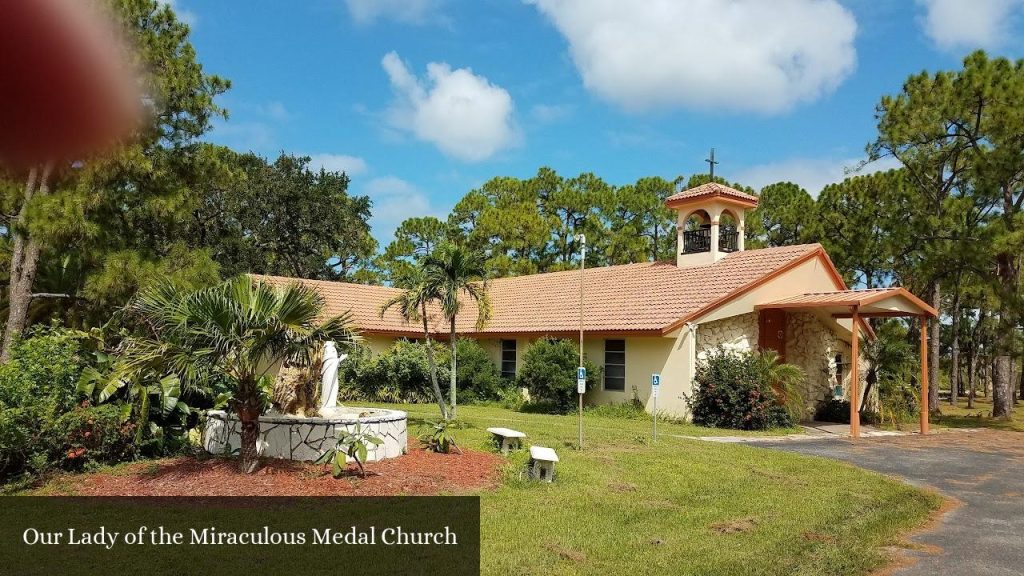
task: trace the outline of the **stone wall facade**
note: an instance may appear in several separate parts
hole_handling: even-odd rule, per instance
[[[801,392],[808,406],[808,417],[812,416],[820,403],[834,396],[834,389],[839,379],[847,377],[850,354],[850,346],[839,339],[836,334],[811,313],[801,312],[787,313],[786,332],[786,361],[803,369],[806,377]],[[838,374],[837,355],[841,355],[844,367],[842,376]]]
[[[836,384],[841,383],[844,398],[849,400],[851,347],[848,343],[840,339],[834,331],[813,314],[805,312],[792,312],[787,314],[786,327],[786,348],[785,361],[803,368],[806,376],[801,392],[807,405],[806,418],[812,418],[820,403],[834,396]],[[719,347],[739,352],[758,350],[759,320],[757,312],[735,316],[699,325],[697,336],[697,362],[705,359],[709,351]],[[859,366],[860,384],[859,389],[863,392],[868,364],[862,357]],[[873,404],[877,393],[873,392],[866,402],[870,408]],[[837,354],[842,358],[842,375],[836,362]]]
[[[357,424],[366,432],[382,439],[384,443],[380,446],[368,445],[367,461],[376,461],[399,456],[406,453],[408,444],[407,413],[395,410],[375,410],[372,414],[358,418],[306,418],[278,415],[265,415],[260,417],[260,436],[258,451],[262,457],[307,461],[313,461],[335,446],[338,433],[343,430],[354,431]],[[203,434],[203,447],[211,454],[235,453],[241,445],[240,422],[235,415],[220,411],[208,411]]]
[[[758,315],[756,312],[734,316],[711,322],[700,324],[697,330],[697,355],[698,361],[706,358],[708,352],[720,346],[726,349],[739,352],[756,350],[758,341]]]

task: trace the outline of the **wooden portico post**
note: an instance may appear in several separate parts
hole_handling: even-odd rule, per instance
[[[927,339],[928,319],[927,315],[920,315],[920,346],[921,382],[920,419],[920,434],[924,435],[928,434],[929,428],[929,406],[928,399],[929,393],[928,370],[928,344]]]
[[[857,307],[854,307],[852,314],[851,337],[851,375],[850,398],[850,432],[851,438],[855,439],[859,438],[859,337],[858,332],[860,319]]]

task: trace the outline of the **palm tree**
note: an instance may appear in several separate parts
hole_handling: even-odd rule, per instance
[[[780,404],[784,406],[796,423],[805,419],[806,404],[800,389],[800,385],[805,379],[805,374],[799,366],[782,362],[778,353],[774,350],[767,349],[758,353],[756,358],[758,369],[777,395]]]
[[[245,274],[212,287],[190,293],[168,285],[142,292],[129,307],[129,312],[137,316],[150,332],[147,336],[127,339],[123,347],[119,370],[129,373],[160,367],[168,373],[177,376],[183,386],[201,386],[212,377],[226,380],[234,389],[229,405],[239,417],[241,425],[241,468],[251,474],[258,466],[259,418],[267,402],[267,392],[272,389],[273,377],[269,372],[285,360],[293,366],[307,366],[320,343],[333,340],[340,345],[351,343],[355,338],[348,313],[318,322],[324,302],[315,290],[296,283],[277,289]]]
[[[488,285],[485,279],[486,271],[482,257],[460,245],[452,243],[443,243],[423,260],[425,282],[429,292],[437,295],[441,310],[450,327],[451,366],[450,379],[450,417],[456,417],[457,404],[456,396],[457,366],[456,318],[462,309],[462,294],[466,295],[476,304],[477,312],[476,329],[481,330],[491,318],[491,305],[488,293]]]
[[[399,313],[407,323],[421,321],[422,325],[432,387],[440,410],[442,419],[449,420],[448,408],[438,382],[438,370],[430,337],[428,307],[431,303],[439,300],[439,296],[432,287],[427,285],[424,270],[420,265],[409,269],[402,279],[402,284],[411,287],[384,303],[379,312],[381,318],[391,307],[397,307]]]

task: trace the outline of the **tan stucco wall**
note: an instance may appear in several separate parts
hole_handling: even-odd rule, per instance
[[[787,297],[811,292],[835,290],[839,288],[832,279],[823,262],[818,258],[813,258],[753,289],[694,320],[702,325],[706,323],[751,312],[757,304],[767,303]]]
[[[368,347],[373,354],[376,355],[380,354],[393,346],[393,345],[398,338],[385,336],[373,335],[363,335],[361,343],[364,346]]]

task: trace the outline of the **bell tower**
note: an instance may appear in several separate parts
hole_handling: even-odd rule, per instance
[[[757,207],[758,203],[757,197],[718,183],[711,182],[672,195],[666,201],[666,207],[677,211],[677,266],[683,268],[711,264],[730,253],[744,250],[745,213]]]

